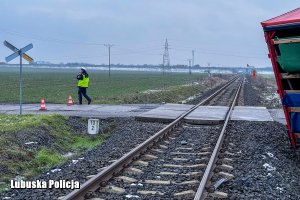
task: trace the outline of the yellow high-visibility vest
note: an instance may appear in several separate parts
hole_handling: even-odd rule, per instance
[[[87,88],[89,84],[89,77],[87,77],[84,75],[83,74],[83,79],[82,80],[78,80],[78,84],[76,85],[79,87],[83,87]]]

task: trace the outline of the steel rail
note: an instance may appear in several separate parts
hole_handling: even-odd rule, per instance
[[[175,128],[180,125],[180,124],[185,117],[200,106],[208,102],[218,94],[230,85],[240,77],[236,76],[235,77],[226,83],[226,84],[211,95],[203,100],[199,103],[191,108],[191,109],[187,111],[182,114],[172,122],[139,145],[110,165],[93,177],[84,183],[80,188],[73,191],[64,197],[64,200],[81,200],[85,199],[85,194],[93,192],[104,185],[106,181],[107,181],[114,175],[130,164],[134,160],[138,158],[140,154],[144,152],[156,142],[160,139],[164,137]]]
[[[226,128],[233,109],[235,105],[240,92],[241,87],[244,81],[243,79],[240,83],[236,93],[233,101],[230,108],[227,113],[225,121],[219,137],[212,154],[210,158],[209,162],[204,173],[196,193],[194,200],[200,200],[204,199],[205,188],[210,178],[210,175],[212,171],[214,168],[216,160],[224,140]]]

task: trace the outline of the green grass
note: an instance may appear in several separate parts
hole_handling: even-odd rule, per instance
[[[1,193],[7,190],[7,185],[5,184],[1,184],[0,187],[0,193]]]
[[[98,137],[90,136],[89,138],[77,137],[74,138],[74,143],[71,144],[71,148],[78,151],[81,151],[93,148],[94,147],[100,143],[101,143],[105,140],[104,139],[103,137]]]
[[[92,98],[94,103],[128,103],[133,99],[136,103],[136,99],[145,100],[145,98],[140,99],[139,96],[145,96],[144,91],[156,89],[165,89],[172,90],[172,86],[177,86],[193,82],[203,78],[206,75],[200,74],[195,74],[189,75],[186,73],[167,73],[165,76],[158,72],[128,72],[112,71],[111,77],[108,76],[106,71],[90,70],[90,86],[88,89],[88,93]],[[23,97],[25,103],[39,103],[42,97],[44,97],[48,103],[67,103],[68,95],[72,95],[73,99],[77,100],[76,74],[77,75],[79,69],[38,69],[24,68],[23,73]],[[0,103],[19,103],[19,73],[18,68],[0,68],[0,84],[1,90]],[[152,102],[158,102],[164,97],[161,97],[156,100],[152,98]],[[166,93],[161,93],[161,95],[169,95]],[[152,96],[148,94],[149,100]]]
[[[54,149],[48,149],[44,148],[40,150],[39,150],[36,155],[35,158],[37,163],[44,168],[50,168],[66,160],[65,159],[65,158]]]
[[[86,150],[88,150],[102,143],[109,135],[111,131],[115,126],[114,122],[104,129],[102,134],[92,135],[88,135],[85,131],[81,132],[74,131],[68,124],[68,118],[60,115],[36,115],[38,116],[28,115],[19,116],[17,115],[9,115],[1,114],[0,117],[0,169],[0,182],[7,182],[4,186],[0,184],[0,192],[3,192],[8,186],[10,180],[17,176],[21,176],[28,179],[67,160],[63,155],[69,152],[75,153],[77,155]],[[30,146],[23,144],[38,137],[44,137],[43,143],[39,144],[39,148],[33,148]],[[87,119],[82,119],[75,123],[83,124],[82,125],[87,123]]]
[[[50,116],[44,115],[39,116],[33,115],[12,115],[0,114],[0,130],[5,131],[15,131],[25,129],[29,127],[33,127],[39,125],[43,124],[42,123],[51,120],[59,116],[51,115]]]

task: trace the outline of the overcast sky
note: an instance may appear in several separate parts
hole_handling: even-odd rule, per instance
[[[291,0],[218,0],[206,1],[192,0],[81,0],[0,0],[0,36],[1,42],[7,40],[18,47],[22,47],[33,42],[34,48],[27,53],[38,61],[42,60],[55,63],[64,62],[85,62],[97,64],[107,63],[108,50],[103,44],[110,43],[116,45],[111,48],[111,63],[134,64],[161,64],[164,44],[166,37],[170,47],[169,51],[171,64],[187,64],[192,55],[191,51],[195,49],[195,64],[205,65],[209,63],[214,66],[244,66],[248,64],[256,66],[272,66],[266,55],[267,50],[260,22],[279,15],[293,9],[299,7],[299,1]],[[0,62],[12,52],[3,45],[0,48]]]

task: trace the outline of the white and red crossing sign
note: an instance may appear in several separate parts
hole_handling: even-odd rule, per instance
[[[5,58],[6,62],[8,62],[12,60],[21,54],[22,54],[22,57],[30,63],[33,62],[33,59],[25,53],[27,51],[33,48],[33,46],[34,45],[30,44],[21,49],[16,48],[15,46],[5,40],[4,43],[5,46],[14,52],[14,53],[9,56]]]
[[[33,48],[33,44],[31,43],[28,45],[20,49],[17,48],[13,45],[5,40],[4,43],[5,46],[14,52],[14,53],[6,57],[5,58],[6,62],[9,62],[19,56],[20,56],[20,116],[22,113],[22,57],[30,63],[33,62],[33,59],[24,52],[26,52]]]

